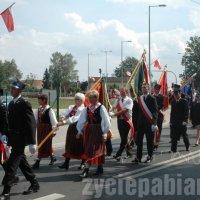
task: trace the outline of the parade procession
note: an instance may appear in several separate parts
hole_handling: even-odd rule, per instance
[[[199,175],[200,165],[200,59],[200,36],[198,36],[198,28],[188,31],[184,39],[179,41],[174,29],[169,36],[163,36],[167,31],[160,31],[164,25],[160,21],[165,12],[159,11],[154,22],[161,27],[151,34],[151,15],[156,15],[150,9],[167,7],[167,17],[171,18],[169,12],[174,13],[176,9],[180,9],[180,13],[184,6],[193,13],[200,1],[191,1],[187,3],[172,1],[158,1],[150,0],[150,6],[147,2],[106,0],[100,3],[88,1],[84,3],[79,0],[75,3],[62,0],[58,2],[47,1],[39,7],[31,0],[18,0],[9,6],[5,7],[9,1],[4,0],[0,6],[0,28],[4,29],[0,33],[0,182],[0,200],[18,199],[23,200],[46,200],[67,199],[71,200],[102,199],[169,199],[188,199],[195,200],[200,198],[200,179]],[[93,23],[85,22],[83,18],[75,12],[67,12],[67,5],[72,11],[74,7],[82,12],[89,18],[90,6],[100,16],[98,8],[102,9],[105,4],[104,15],[108,12],[107,19],[111,15],[108,8],[112,6],[114,18],[120,5],[127,10],[127,17],[134,4],[135,17],[139,16],[138,12],[148,5],[149,10],[149,33],[140,33],[130,29],[123,24],[126,20],[111,19],[107,21],[103,19]],[[64,20],[69,23],[67,35],[65,27],[59,28],[60,31],[48,33],[44,30],[52,30],[58,18],[62,27],[62,21],[54,10],[61,12],[65,9]],[[96,42],[102,49],[102,41],[98,43],[103,38],[107,41],[101,52],[105,56],[106,60],[95,50],[87,50],[87,48],[95,49]],[[116,42],[121,40],[121,62],[118,62]],[[38,16],[31,17],[31,10],[38,8]],[[27,26],[38,27],[25,34]],[[22,10],[30,4],[34,5],[28,12]],[[179,21],[180,16],[170,22],[175,26]],[[127,47],[127,52],[124,51],[125,43],[134,43]],[[176,47],[177,56],[171,55]],[[148,35],[149,39],[147,46],[147,40],[141,40]],[[196,20],[199,16],[197,9],[195,13]],[[76,55],[77,61],[73,56],[70,50]],[[50,14],[55,16],[47,19]],[[85,49],[90,53],[85,55]],[[168,21],[166,27],[171,26]],[[47,58],[51,54],[50,62]],[[43,13],[44,7],[48,8]],[[29,25],[24,21],[29,20]],[[69,42],[75,40],[74,44]]]

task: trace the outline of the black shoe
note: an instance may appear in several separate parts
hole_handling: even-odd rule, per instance
[[[151,163],[153,159],[153,157],[147,156],[146,161],[145,159],[144,163]]]
[[[50,166],[55,165],[53,164],[57,161],[56,157],[52,156],[51,159],[50,163],[49,164]]]
[[[190,150],[189,146],[187,149],[186,147],[186,151],[189,152]]]
[[[98,166],[96,172],[95,171],[94,176],[99,176],[103,174],[103,167],[102,166]]]
[[[136,159],[132,160],[132,163],[137,164],[141,163],[141,159],[140,161],[138,158],[134,158]]]
[[[6,194],[2,194],[0,197],[0,200],[10,200],[10,193]]]
[[[40,160],[36,160],[36,162],[32,165],[32,169],[37,170],[39,169],[40,165]]]
[[[79,176],[82,178],[87,178],[89,173],[89,168],[85,168],[83,171],[83,173]]]
[[[158,148],[158,145],[154,145],[154,150],[155,152]]]
[[[39,183],[38,184],[37,180],[34,180],[31,184],[32,185],[28,188],[29,189],[25,191],[24,190],[23,195],[27,195],[38,192],[40,188]]]
[[[113,158],[117,160],[119,163],[121,156],[117,155],[116,155],[114,155]]]
[[[60,169],[64,169],[68,170],[69,168],[69,162],[67,161],[65,161],[62,165],[58,166]]]

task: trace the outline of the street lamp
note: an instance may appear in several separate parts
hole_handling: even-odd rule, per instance
[[[108,61],[108,53],[111,53],[113,51],[109,50],[104,50],[103,52],[105,53],[106,59],[106,64],[105,62],[106,68],[106,82],[107,84],[108,74],[108,65],[107,67]]]
[[[90,79],[90,56],[95,55],[92,53],[88,53],[88,90],[90,87],[89,83]]]
[[[150,84],[151,86],[151,8],[160,7],[166,7],[166,5],[165,4],[161,4],[159,5],[150,5],[149,8],[149,70]]]
[[[123,62],[122,64],[123,60],[123,44],[125,43],[129,43],[133,42],[130,40],[126,40],[128,41],[121,41],[121,83],[123,88],[124,78],[123,74],[124,76]]]

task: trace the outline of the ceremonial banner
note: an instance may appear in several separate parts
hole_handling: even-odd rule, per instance
[[[159,82],[159,83],[161,86],[160,92],[164,97],[164,110],[168,109],[169,103],[168,91],[167,76],[167,71],[164,70],[161,75]]]
[[[149,83],[149,78],[147,66],[145,60],[145,53],[143,53],[142,57],[138,63],[133,71],[131,76],[127,84],[127,87],[130,92],[131,96],[134,98],[140,95],[141,95],[141,91],[142,85],[144,82],[147,83]]]
[[[153,63],[154,67],[160,70],[161,69],[161,65],[159,59],[157,59],[153,61]]]
[[[107,87],[105,83],[103,78],[100,78],[90,89],[88,92],[88,93],[93,90],[94,90],[98,91],[99,95],[99,102],[105,106],[108,111],[110,110],[111,106],[109,99],[109,97],[107,91]],[[87,96],[87,95],[86,93],[85,105],[86,106],[90,105],[89,104],[89,100]]]
[[[1,13],[0,15],[1,15],[4,21],[6,27],[9,32],[15,31],[14,30],[14,22],[11,10],[11,8],[14,4],[12,5]]]

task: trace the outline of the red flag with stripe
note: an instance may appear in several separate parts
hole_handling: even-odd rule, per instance
[[[11,10],[11,7],[8,8],[0,14],[2,17],[4,21],[6,27],[9,32],[15,31],[14,30],[14,22]]]

